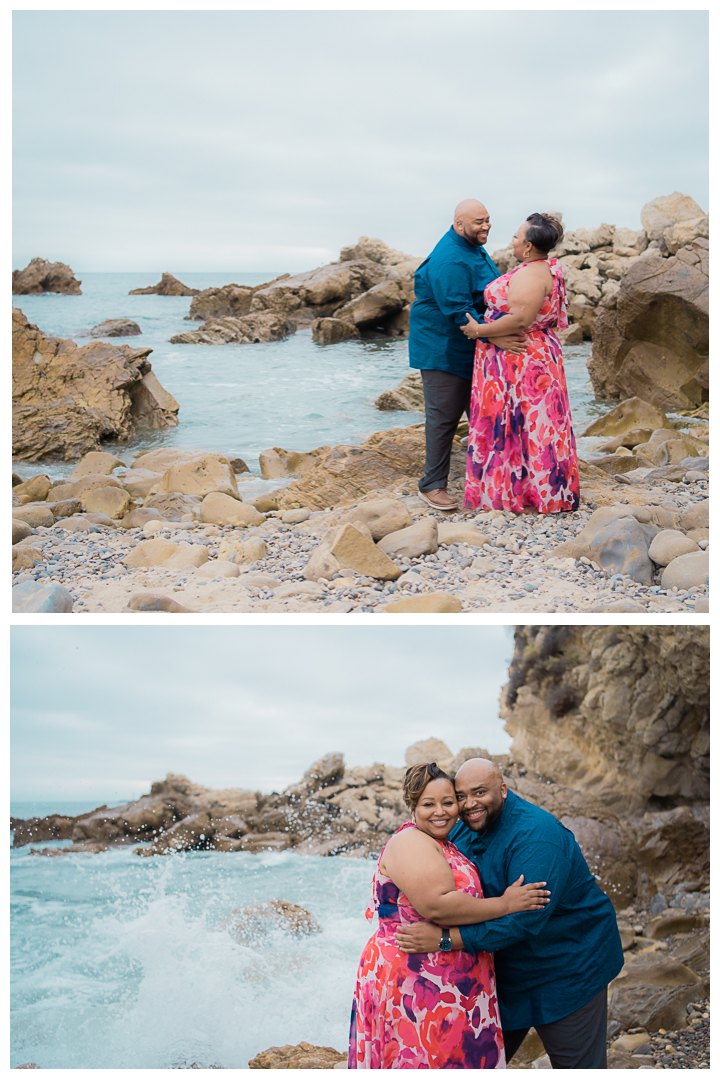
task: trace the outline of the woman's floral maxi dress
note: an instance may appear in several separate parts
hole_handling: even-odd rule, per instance
[[[373,905],[365,914],[369,920],[377,910],[380,926],[366,946],[360,961],[352,1009],[348,1068],[371,1069],[405,1068],[458,1069],[506,1068],[496,991],[493,956],[488,953],[474,954],[460,950],[422,954],[404,954],[394,945],[394,934],[400,925],[423,920],[397,886],[379,871],[379,860],[373,884]],[[483,895],[477,869],[451,842],[441,846],[453,873],[456,889],[479,897]]]
[[[562,359],[562,349],[554,328],[568,327],[566,289],[560,265],[555,257],[546,260],[554,279],[552,292],[545,298],[533,323],[527,330],[527,347],[523,355],[514,355],[478,338],[471,396],[465,500],[465,508],[520,511],[527,506],[545,514],[576,510],[579,505],[579,479],[577,455]],[[510,280],[520,266],[491,282],[485,289],[486,321],[498,318],[509,311],[507,296]]]

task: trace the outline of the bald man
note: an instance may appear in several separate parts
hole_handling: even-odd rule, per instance
[[[456,207],[452,226],[417,270],[414,281],[415,301],[410,310],[409,356],[410,366],[421,370],[425,402],[426,463],[424,475],[418,485],[420,497],[435,509],[452,512],[460,508],[447,491],[452,442],[463,413],[469,414],[475,343],[464,336],[459,327],[467,324],[467,313],[482,323],[485,310],[483,294],[487,284],[501,274],[484,249],[491,226],[489,214],[483,203],[467,198]],[[518,353],[525,335],[518,334],[506,339],[494,338],[495,345]]]
[[[509,791],[497,765],[485,759],[473,758],[463,764],[454,778],[461,820],[449,836],[463,854],[477,865],[485,897],[501,896],[507,886],[524,874],[526,881],[546,881],[552,897],[543,910],[512,915],[486,922],[451,929],[452,947],[469,952],[494,952],[498,996],[507,1062],[512,1058],[531,1026],[539,1032],[553,1068],[606,1069],[607,985],[623,968],[623,953],[613,906],[592,875],[573,835],[555,817]],[[432,923],[417,923],[405,927],[395,935],[398,945],[407,952],[436,952],[442,929]]]

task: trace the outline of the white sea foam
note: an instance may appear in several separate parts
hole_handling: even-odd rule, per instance
[[[362,860],[306,858],[291,854],[200,853],[142,860],[124,848],[96,856],[32,857],[23,849],[12,853],[13,911],[12,1065],[32,1060],[43,1068],[168,1068],[193,1064],[245,1069],[250,1058],[268,1046],[303,1041],[346,1048],[350,1005],[359,955],[371,930],[363,915],[369,901],[373,864]],[[300,938],[278,930],[246,947],[234,941],[220,925],[234,907],[275,897],[303,905],[313,913],[323,929],[315,935]]]

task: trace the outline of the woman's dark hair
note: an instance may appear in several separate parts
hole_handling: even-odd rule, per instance
[[[403,787],[403,800],[410,810],[414,810],[426,787],[432,780],[443,779],[453,783],[450,777],[437,766],[436,762],[413,765],[406,771]]]
[[[541,254],[546,255],[561,242],[564,234],[563,226],[557,218],[548,214],[538,213],[533,213],[525,220],[528,224],[526,235],[526,240],[534,246]]]

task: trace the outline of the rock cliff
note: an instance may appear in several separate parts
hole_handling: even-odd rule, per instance
[[[13,455],[26,460],[37,461],[52,457],[74,459],[89,451],[98,449],[103,438],[127,439],[138,426],[162,428],[177,424],[178,402],[159,384],[148,359],[151,348],[136,349],[93,341],[79,348],[73,340],[49,337],[28,321],[20,309],[13,309]]]

